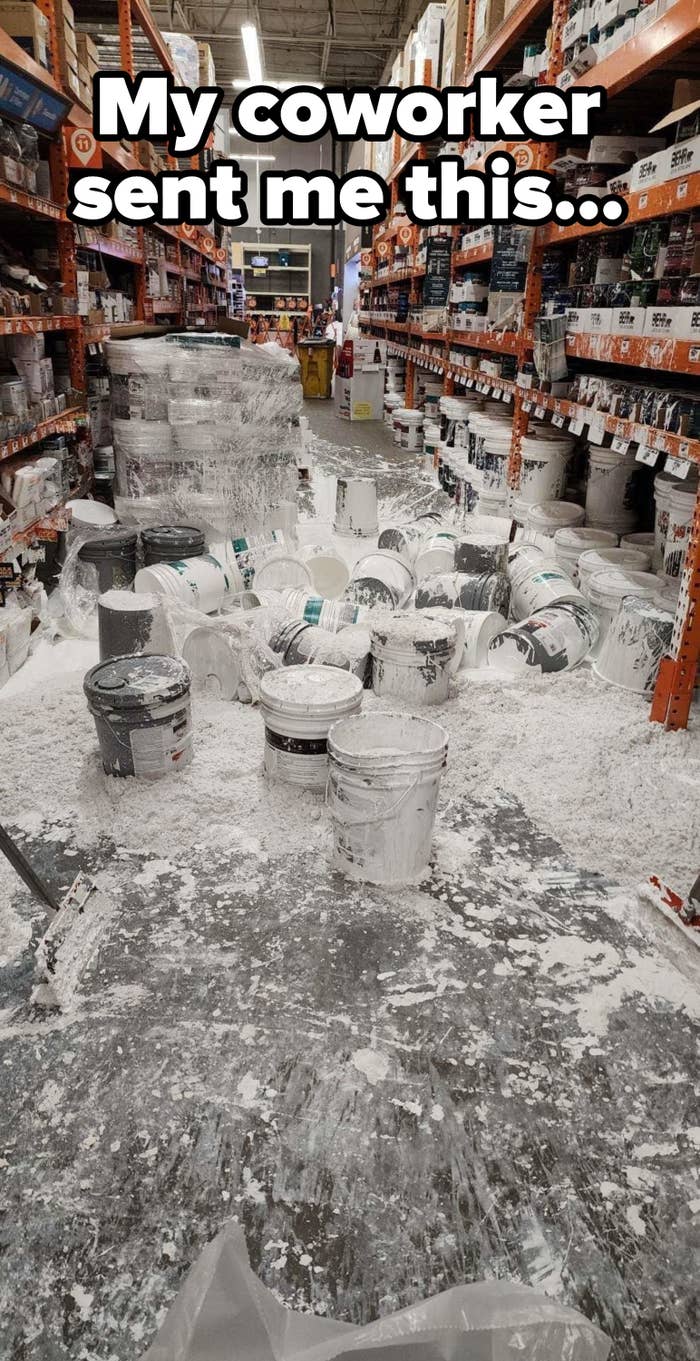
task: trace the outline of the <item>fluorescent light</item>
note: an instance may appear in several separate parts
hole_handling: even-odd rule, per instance
[[[250,82],[255,85],[262,83],[263,79],[262,63],[257,30],[255,25],[251,23],[246,23],[241,26],[241,36],[247,63]]]
[[[277,159],[274,155],[264,154],[256,155],[252,154],[242,154],[234,156],[238,162],[245,161],[258,162],[262,161],[273,162]]]
[[[315,89],[321,89],[325,88],[323,82],[311,81],[301,77],[296,81],[277,81],[266,79],[264,84],[280,91],[286,91],[301,85],[308,86]],[[249,79],[240,79],[234,79],[231,83],[233,88],[239,90],[251,88],[254,83]]]

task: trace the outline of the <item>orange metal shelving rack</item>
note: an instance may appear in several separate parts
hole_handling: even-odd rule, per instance
[[[608,225],[592,228],[547,226],[534,233],[521,332],[504,342],[478,333],[456,332],[428,336],[418,328],[384,319],[368,323],[388,336],[394,350],[406,358],[406,404],[412,406],[416,364],[443,373],[446,393],[452,390],[456,377],[471,387],[504,396],[514,402],[513,436],[508,479],[516,488],[519,480],[520,443],[532,411],[541,417],[550,411],[554,422],[585,417],[587,409],[530,388],[454,364],[445,352],[435,354],[435,344],[463,343],[477,349],[515,352],[519,370],[532,346],[532,326],[540,305],[542,254],[547,247],[572,241],[587,231],[612,231]],[[687,725],[700,659],[700,496],[699,492],[686,558],[670,655],[661,664],[650,717],[673,730]],[[604,85],[610,97],[633,86],[637,81],[666,62],[677,59],[697,40],[700,29],[700,0],[675,0],[674,4],[639,35],[578,78],[577,85]],[[573,356],[694,378],[700,376],[700,346],[676,340],[583,333],[568,338],[566,351]],[[469,84],[478,70],[494,69],[551,4],[551,45],[547,84],[554,84],[563,66],[562,36],[569,0],[519,0],[478,56],[474,57],[473,5],[470,10],[463,84]],[[700,173],[695,173],[628,196],[629,214],[624,226],[700,206]],[[690,439],[595,412],[605,431],[614,438],[642,444],[657,452],[700,463],[700,439]],[[526,142],[517,148],[535,168],[546,168],[555,155],[554,148]],[[489,260],[493,251],[486,245],[452,255],[452,269]],[[392,213],[396,203],[398,175],[411,158],[411,148],[404,148],[401,157],[395,140],[395,159],[390,175],[392,182]],[[414,289],[419,270],[373,275],[369,290],[410,277]],[[391,220],[375,232],[374,249],[386,242],[390,251],[397,230]],[[418,347],[426,343],[433,345],[430,352]]]

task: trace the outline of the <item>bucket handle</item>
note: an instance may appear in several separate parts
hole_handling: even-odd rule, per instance
[[[376,815],[369,818],[354,820],[346,820],[348,826],[359,827],[374,825],[388,821],[398,810],[416,788],[419,783],[419,777],[416,777],[412,784],[407,787],[393,805],[381,815]],[[329,793],[331,776],[330,771],[326,781],[325,804],[329,807]]]

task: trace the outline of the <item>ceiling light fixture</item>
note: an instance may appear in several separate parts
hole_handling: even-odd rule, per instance
[[[266,79],[264,82],[267,86],[284,91],[303,85],[316,89],[321,89],[325,88],[322,82],[311,81],[305,78],[301,77],[293,81],[278,81]],[[233,88],[239,90],[250,89],[255,82],[248,79],[244,79],[238,78],[231,82]]]
[[[250,84],[261,84],[263,80],[262,62],[259,41],[256,26],[252,23],[244,23],[241,27],[241,36],[248,69]]]
[[[273,162],[277,159],[274,155],[266,154],[241,154],[235,156],[235,159],[240,162],[246,161],[255,162],[259,162],[264,161],[269,162]]]

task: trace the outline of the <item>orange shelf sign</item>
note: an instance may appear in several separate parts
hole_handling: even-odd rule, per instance
[[[98,169],[102,167],[102,148],[90,129],[82,126],[67,126],[63,128],[67,165],[69,169]]]

